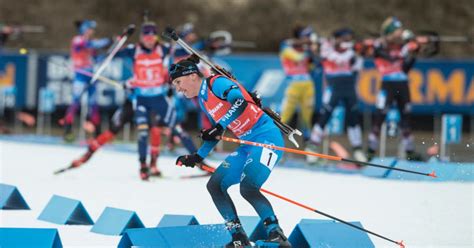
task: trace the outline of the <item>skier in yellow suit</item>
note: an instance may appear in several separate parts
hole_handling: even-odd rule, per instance
[[[287,88],[286,88],[281,110],[281,114],[282,122],[287,123],[289,122],[297,109],[299,107],[300,119],[299,125],[302,130],[305,142],[309,140],[312,118],[314,110],[315,88],[310,74],[312,63],[312,54],[315,54],[317,49],[317,35],[310,26],[296,26],[293,31],[293,37],[283,41],[280,48],[280,59],[286,75]]]

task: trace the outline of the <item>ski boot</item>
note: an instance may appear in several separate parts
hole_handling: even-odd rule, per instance
[[[423,156],[419,153],[415,151],[406,151],[406,160],[411,161],[424,161],[424,160]]]
[[[150,166],[150,176],[156,177],[160,177],[162,175],[161,171],[156,167],[158,166]]]
[[[140,167],[139,174],[141,179],[145,181],[147,181],[149,178],[149,169],[146,164],[147,163],[142,163]]]
[[[287,238],[284,234],[278,223],[278,221],[275,216],[273,216],[264,220],[264,225],[267,230],[271,230],[268,233],[268,238],[265,240],[261,240],[256,242],[256,245],[260,247],[273,247],[277,246],[278,247],[287,248],[291,247],[291,245]]]
[[[74,160],[71,165],[71,167],[76,168],[87,162],[92,156],[94,153],[95,152],[90,149],[87,149],[89,150],[78,159]]]
[[[252,246],[249,239],[248,238],[247,234],[244,232],[237,232],[233,234],[232,235],[232,241],[225,245],[225,248],[235,248],[250,247]]]
[[[63,140],[66,142],[70,143],[74,142],[75,138],[75,136],[72,130],[72,125],[70,124],[65,124],[65,132],[63,136]]]
[[[367,160],[370,162],[376,155],[376,151],[372,149],[369,148],[367,151]]]
[[[320,152],[319,146],[316,144],[310,141],[308,141],[307,143],[306,141],[306,146],[305,151],[309,152],[316,153]],[[318,165],[322,162],[320,158],[315,156],[307,155],[306,156],[306,162],[310,165],[314,166]]]
[[[353,158],[357,161],[364,162],[368,162],[368,159],[366,155],[363,151],[362,148],[358,147],[353,149]]]
[[[270,232],[267,239],[264,242],[264,243],[269,244],[277,244],[279,248],[280,247],[283,247],[288,248],[286,247],[291,247],[291,245],[288,240],[288,239],[284,234],[281,228],[280,227],[276,227],[271,231]]]
[[[241,225],[240,220],[236,220],[227,222],[226,225],[227,229],[231,232],[232,237],[232,241],[225,245],[225,248],[233,248],[250,247],[251,245],[250,241],[242,226]]]
[[[157,158],[153,158],[153,156],[150,163],[150,176],[156,177],[160,177],[161,176],[161,172],[158,168],[156,162]]]

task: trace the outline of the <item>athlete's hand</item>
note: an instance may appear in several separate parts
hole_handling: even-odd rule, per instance
[[[217,124],[213,127],[208,129],[202,130],[201,131],[201,136],[202,140],[207,141],[214,141],[218,140],[218,137],[222,136],[223,132],[224,134],[224,128],[219,124]]]
[[[192,168],[198,164],[203,161],[203,158],[196,153],[194,153],[190,155],[183,155],[178,157],[176,161],[176,165],[181,166],[191,167]]]

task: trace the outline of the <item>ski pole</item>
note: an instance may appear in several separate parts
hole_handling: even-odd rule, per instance
[[[163,35],[168,38],[173,40],[185,49],[189,54],[197,56],[198,58],[209,66],[216,72],[229,78],[235,78],[233,75],[222,68],[216,65],[209,60],[194,49],[179,37],[174,29],[168,26],[163,34]],[[297,147],[300,147],[296,140],[294,136],[297,135],[301,137],[302,133],[299,129],[294,129],[288,125],[280,121],[275,112],[269,108],[261,108],[266,113],[273,119],[275,124],[287,135],[289,140]]]
[[[193,54],[197,56],[201,60],[208,65],[215,71],[222,75],[229,76],[227,77],[232,77],[229,73],[216,66],[205,57],[203,56],[195,50],[178,36],[175,30],[170,27],[167,27],[164,32],[163,35],[168,38],[172,39],[185,49],[189,54]]]
[[[437,177],[434,171],[430,173],[424,173],[416,171],[386,166],[372,163],[368,162],[364,162],[350,159],[346,159],[341,157],[331,155],[312,152],[295,149],[277,146],[249,141],[222,136],[219,138],[224,141],[247,145],[263,147],[271,149],[279,150],[287,152],[305,155],[314,156],[329,160],[346,162],[375,167],[387,169],[400,171],[408,173],[416,174],[435,178]]]
[[[364,232],[368,233],[385,240],[391,242],[400,246],[400,248],[404,248],[405,246],[403,243],[403,241],[399,241],[399,242],[376,233],[348,222],[336,217],[318,210],[309,206],[290,199],[281,195],[277,194],[265,189],[261,188],[260,191],[267,194],[275,197],[300,207],[319,214],[347,225],[357,229]],[[212,167],[210,167],[204,164],[200,165],[202,169],[211,173],[214,173],[216,169]]]
[[[121,35],[119,36],[119,40],[115,45],[104,61],[99,67],[97,71],[93,74],[92,73],[92,78],[89,83],[90,83],[89,86],[84,88],[80,95],[82,96],[87,90],[87,88],[94,84],[97,79],[101,78],[103,79],[101,76],[102,73],[108,65],[112,60],[115,55],[120,49],[124,44],[128,38],[132,35],[136,28],[134,24],[129,24],[125,29]],[[76,71],[79,73],[86,75],[87,74],[83,73],[87,71]],[[102,81],[106,82],[106,79]],[[109,84],[111,82],[107,80]],[[114,84],[115,87],[118,84]]]
[[[119,82],[109,78],[100,75],[96,77],[98,78],[97,79],[103,82],[113,86],[117,88],[119,88],[123,89],[123,85]],[[87,71],[80,69],[79,69],[74,70],[74,71],[87,76],[93,76],[93,74]]]
[[[73,69],[68,66],[64,64],[60,64],[55,62],[49,61],[46,62],[52,65],[62,67],[77,73],[87,76],[92,77],[93,75],[94,74],[86,70],[80,69]],[[123,85],[119,82],[109,78],[102,76],[99,75],[97,79],[101,81],[117,88],[123,89]]]
[[[90,82],[93,83],[98,79],[101,74],[112,60],[115,55],[121,48],[125,43],[128,38],[132,35],[135,29],[135,25],[134,24],[130,24],[124,31],[121,36],[119,40],[115,46],[98,69],[94,74]]]

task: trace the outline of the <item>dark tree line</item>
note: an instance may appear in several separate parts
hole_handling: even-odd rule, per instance
[[[193,22],[202,35],[218,29],[225,29],[231,31],[235,39],[255,42],[258,49],[246,51],[274,52],[278,50],[279,42],[290,34],[292,27],[297,23],[311,24],[321,36],[327,36],[335,29],[342,26],[352,27],[361,38],[378,32],[380,24],[389,15],[397,15],[406,26],[414,30],[435,30],[444,35],[474,35],[474,0],[388,0],[384,1],[376,0],[35,0],[0,0],[0,23],[42,25],[46,27],[46,32],[41,34],[24,34],[15,40],[11,40],[6,46],[13,48],[26,47],[50,50],[68,50],[70,38],[76,33],[73,22],[80,19],[94,19],[99,23],[97,36],[111,36],[120,32],[123,27],[130,23],[140,24],[144,9],[150,10],[152,20],[156,21],[161,28],[167,25],[175,26],[187,22]],[[474,45],[443,44],[440,57],[472,57],[474,53]]]

